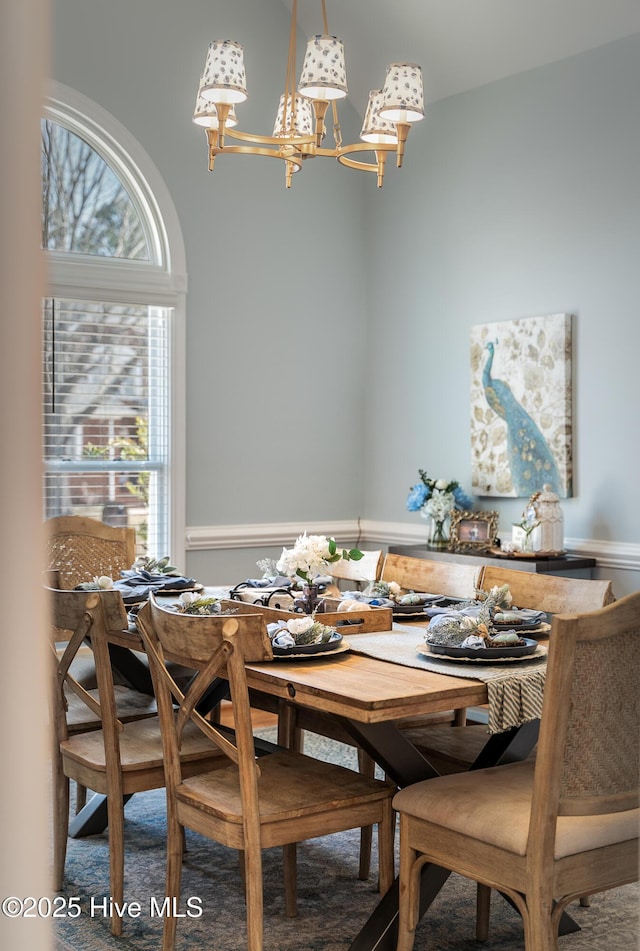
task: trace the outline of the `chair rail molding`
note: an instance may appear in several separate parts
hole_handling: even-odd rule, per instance
[[[578,539],[565,539],[568,550],[571,554],[588,556],[596,558],[598,567],[640,571],[640,544],[617,542],[600,540]]]
[[[339,544],[343,539],[348,540],[356,539],[362,533],[357,519],[336,521],[265,523],[186,527],[186,551],[264,547],[277,545],[292,546],[298,536],[306,532],[310,534],[321,534],[336,538]]]
[[[418,544],[426,540],[426,525],[397,522],[385,522],[355,518],[344,520],[331,520],[319,522],[293,522],[198,526],[186,528],[185,546],[187,551],[234,549],[292,545],[296,538],[304,532],[335,537],[338,542],[355,540],[356,544],[376,542],[385,545]],[[565,538],[567,553],[595,558],[599,568],[640,571],[640,544],[598,540]]]

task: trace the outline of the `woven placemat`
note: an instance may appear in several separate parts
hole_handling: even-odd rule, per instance
[[[547,654],[546,649],[542,647],[533,655],[510,664],[500,663],[491,664],[463,663],[434,655],[426,656],[418,651],[426,646],[421,630],[395,625],[393,632],[349,635],[350,651],[401,665],[467,679],[477,679],[487,684],[489,703],[489,733],[500,732],[540,717],[545,678]]]

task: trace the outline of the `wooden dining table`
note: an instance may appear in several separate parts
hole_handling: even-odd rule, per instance
[[[301,706],[336,717],[358,745],[365,749],[392,780],[401,788],[412,783],[437,776],[438,772],[396,725],[399,720],[459,708],[485,704],[488,698],[487,685],[481,681],[445,675],[400,665],[349,652],[308,660],[277,660],[247,666],[247,680],[250,688],[279,698],[279,728],[287,734],[287,716],[295,716],[295,706]],[[397,936],[398,880],[384,896],[350,946],[350,951],[395,951]],[[537,741],[538,721],[529,722],[502,733],[487,735],[487,742],[473,768],[487,767],[527,758]],[[420,911],[424,914],[451,873],[443,869],[428,865],[423,868]],[[575,929],[568,918],[563,923],[563,932]]]
[[[288,734],[288,718],[293,718],[297,706],[335,717],[342,726],[400,788],[440,774],[398,727],[397,721],[449,710],[486,704],[488,700],[488,685],[481,680],[410,667],[345,650],[302,659],[281,658],[247,665],[247,681],[250,689],[274,698],[278,709],[280,739]],[[398,904],[398,880],[384,895],[350,946],[350,951],[396,951]],[[477,769],[525,759],[537,743],[539,720],[532,720],[500,733],[487,734],[487,742],[471,769]],[[434,865],[424,865],[421,888],[421,914],[426,911],[451,873]],[[122,647],[140,650],[140,640],[136,634],[123,632],[112,639]],[[578,926],[565,914],[562,919],[560,933],[578,930]],[[82,834],[82,818],[77,816],[75,834]],[[415,626],[418,640],[422,635],[419,621]]]

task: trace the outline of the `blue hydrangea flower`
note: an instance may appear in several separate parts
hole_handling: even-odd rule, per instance
[[[455,501],[455,508],[459,510],[472,510],[474,502],[464,491],[459,485],[454,489],[453,493]]]
[[[419,482],[411,488],[406,501],[406,507],[408,511],[419,511],[424,503],[431,494],[431,490],[423,483]]]

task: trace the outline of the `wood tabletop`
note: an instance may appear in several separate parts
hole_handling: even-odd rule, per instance
[[[488,697],[486,684],[479,681],[430,672],[356,654],[346,652],[307,660],[275,660],[247,665],[247,680],[249,687],[271,695],[315,710],[334,714],[365,723],[377,723],[451,709],[486,704]],[[138,634],[109,632],[109,641],[139,652],[143,648]],[[170,658],[183,663],[183,658]]]
[[[302,661],[278,660],[247,665],[247,680],[250,687],[310,708],[335,714],[366,723],[376,723],[459,707],[474,706],[487,702],[487,686],[479,681],[434,673],[346,652],[335,656]]]

